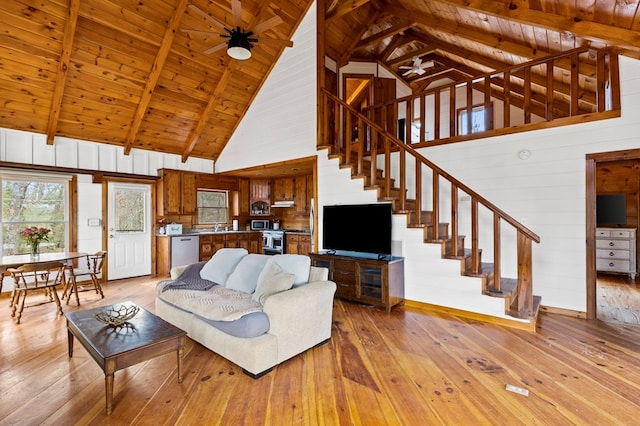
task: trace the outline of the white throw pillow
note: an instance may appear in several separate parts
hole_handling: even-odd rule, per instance
[[[205,264],[200,272],[200,277],[224,286],[229,276],[244,256],[245,257],[249,252],[243,248],[224,248],[217,251],[207,263]]]
[[[241,291],[247,293],[252,293],[256,290],[258,279],[266,264],[269,258],[268,256],[259,254],[249,254],[242,258],[234,270],[229,276],[226,282],[226,287],[230,289]]]
[[[293,286],[295,275],[284,271],[282,269],[276,262],[268,262],[258,281],[256,289],[251,299],[263,305],[268,296],[288,290]]]
[[[277,263],[283,271],[294,274],[295,275],[294,284],[295,285],[303,284],[308,282],[310,270],[310,257],[305,255],[289,254],[284,254],[271,256],[264,267],[263,274],[271,263]],[[259,283],[261,278],[257,280]]]

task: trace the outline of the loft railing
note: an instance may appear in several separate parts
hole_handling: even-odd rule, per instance
[[[619,68],[617,55],[606,51],[584,48],[579,48],[570,51],[506,68],[502,70],[470,77],[462,81],[452,82],[382,104],[369,107],[361,111],[382,126],[386,131],[415,146],[430,146],[536,129],[620,116]]]

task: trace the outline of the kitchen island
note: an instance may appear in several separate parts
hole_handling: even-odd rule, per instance
[[[238,247],[247,249],[251,253],[262,253],[262,232],[242,230],[237,231],[225,230],[216,231],[212,230],[186,230],[182,234],[176,235],[156,235],[156,246],[157,250],[156,263],[156,274],[159,276],[168,276],[171,268],[171,242],[172,238],[188,237],[199,236],[199,247],[197,259],[193,261],[207,261],[218,250],[222,248],[233,247]]]

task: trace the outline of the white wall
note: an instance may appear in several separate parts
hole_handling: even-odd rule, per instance
[[[292,38],[294,46],[285,50],[250,107],[245,116],[215,164],[215,172],[221,172],[316,155],[316,93],[317,89],[316,72],[316,7],[312,5]]]

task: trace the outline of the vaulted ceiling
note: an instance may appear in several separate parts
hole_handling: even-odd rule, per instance
[[[59,136],[119,145],[128,153],[133,147],[214,160],[221,152],[300,23],[313,0],[240,0],[215,0],[10,0],[0,2],[0,127],[44,133],[51,144]],[[475,75],[579,47],[612,48],[627,56],[640,59],[640,13],[637,0],[528,0],[325,0],[326,53],[340,65],[353,61],[372,61],[381,63],[417,90],[438,79]],[[243,61],[229,58],[218,34],[236,26],[256,32],[252,58]],[[407,72],[415,63],[426,71],[422,74]]]

